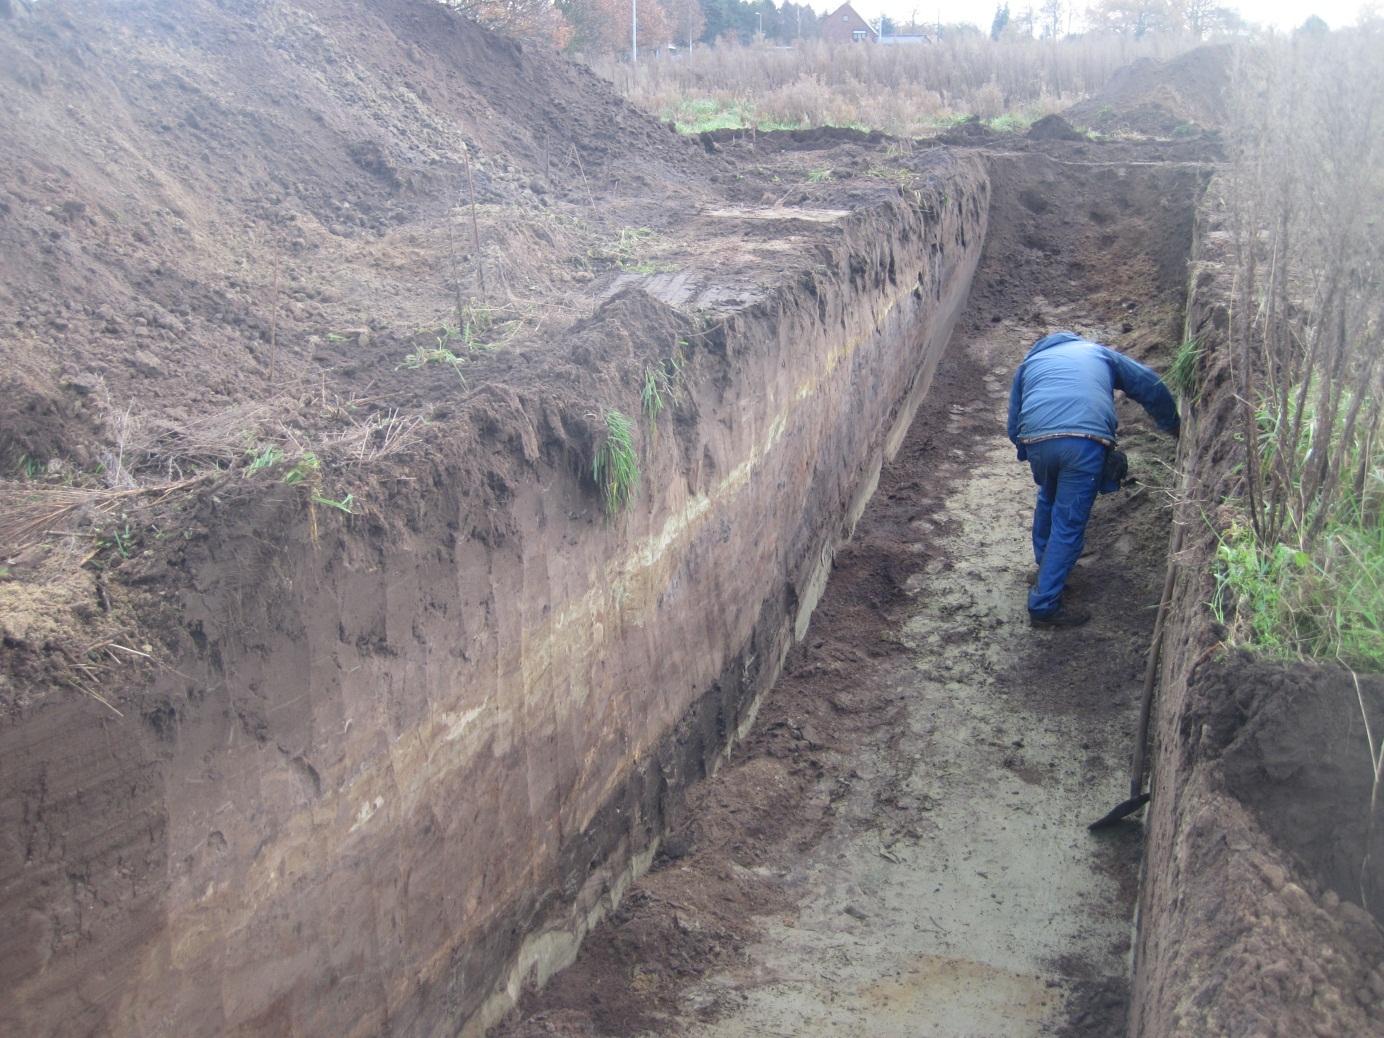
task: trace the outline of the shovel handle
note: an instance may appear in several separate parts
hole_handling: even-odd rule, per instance
[[[1145,671],[1138,725],[1131,768],[1130,800],[1140,797],[1142,791],[1146,759],[1146,751],[1153,699],[1158,680],[1164,631],[1176,577],[1177,556],[1181,549],[1183,529],[1174,513],[1169,556],[1162,593],[1156,617]],[[1185,472],[1179,480],[1179,494],[1185,486]]]

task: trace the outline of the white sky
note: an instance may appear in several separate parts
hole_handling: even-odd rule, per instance
[[[1236,9],[1247,21],[1280,29],[1294,29],[1314,13],[1320,16],[1334,29],[1354,23],[1362,6],[1360,0],[1228,0],[1225,5]],[[916,9],[920,21],[970,22],[988,30],[995,10],[995,0],[853,0],[854,5],[866,19],[872,20],[882,13],[906,23]],[[1075,0],[1074,30],[1081,14],[1090,4],[1090,0]],[[1030,0],[1008,0],[1012,15],[1025,8]],[[827,10],[833,10],[841,0],[827,0]],[[1036,10],[1042,0],[1032,0]]]

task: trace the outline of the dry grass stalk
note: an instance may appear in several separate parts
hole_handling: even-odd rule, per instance
[[[1376,175],[1384,156],[1377,119],[1384,102],[1384,43],[1375,32],[1280,41],[1238,55],[1235,152],[1229,190],[1236,278],[1231,327],[1232,355],[1247,452],[1246,503],[1252,525],[1264,545],[1288,541],[1308,551],[1324,531],[1343,495],[1365,507],[1366,477],[1379,433],[1384,385],[1384,311],[1376,272],[1384,268],[1384,245],[1370,219],[1384,204],[1384,188]]]
[[[40,541],[63,520],[82,510],[104,515],[119,507],[135,503],[145,506],[157,504],[176,492],[186,489],[209,478],[209,474],[174,482],[130,489],[111,489],[53,486],[22,481],[0,480],[0,547],[0,551],[8,557]]]
[[[477,211],[476,194],[471,162],[468,147],[462,146],[462,151],[467,181],[473,238],[473,244],[477,267],[478,282],[481,300],[485,302],[487,295],[479,226]]]

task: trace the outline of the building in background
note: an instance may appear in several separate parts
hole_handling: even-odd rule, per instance
[[[931,37],[927,34],[918,34],[880,35],[876,42],[882,45],[906,45],[923,44],[931,42]]]
[[[824,18],[820,24],[820,38],[826,43],[868,43],[877,42],[878,34],[852,6],[849,1]]]

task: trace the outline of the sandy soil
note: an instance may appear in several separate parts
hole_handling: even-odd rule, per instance
[[[1073,704],[1049,681],[1030,681],[1033,663],[1053,655],[1080,655],[1080,641],[1108,641],[1110,630],[1035,634],[1027,628],[1023,594],[1031,557],[1024,537],[1032,483],[1002,433],[1008,374],[1021,346],[1041,334],[1033,327],[1002,324],[953,344],[956,374],[912,434],[912,468],[931,477],[869,515],[859,536],[865,552],[888,512],[913,511],[914,549],[929,560],[904,581],[904,620],[880,632],[905,649],[870,680],[905,707],[897,723],[850,755],[857,776],[820,845],[779,878],[803,893],[796,916],[770,917],[763,937],[746,950],[748,964],[714,975],[687,994],[688,1004],[734,1006],[693,1033],[719,1038],[818,1033],[891,1036],[1036,1035],[1059,1033],[1072,1017],[1098,1009],[1104,1026],[1116,1026],[1127,962],[1136,840],[1128,829],[1109,840],[1093,839],[1083,825],[1122,798],[1134,684],[1082,668],[1083,686]],[[1132,543],[1126,524],[1103,506],[1074,598],[1098,601],[1111,572],[1127,563]],[[947,449],[918,452],[919,445],[941,433]],[[1084,324],[1079,313],[1064,311],[1064,324]],[[977,380],[985,387],[981,400],[969,391]]]

